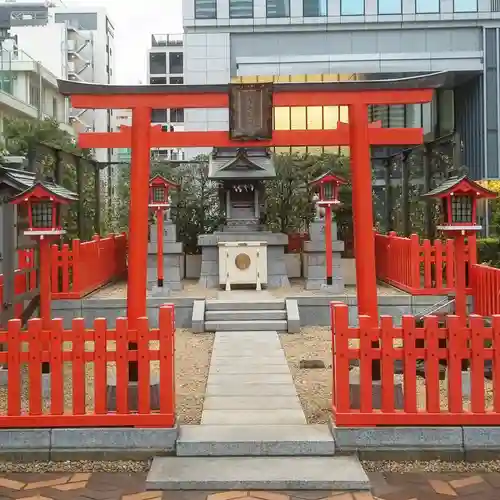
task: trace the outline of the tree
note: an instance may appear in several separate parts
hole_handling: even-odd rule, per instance
[[[62,174],[61,185],[74,192],[78,191],[76,166],[75,165],[76,155],[82,158],[81,166],[83,170],[83,184],[82,189],[84,228],[83,239],[89,239],[94,232],[93,228],[95,209],[96,205],[94,183],[94,169],[89,167],[86,161],[92,158],[89,150],[83,150],[78,147],[74,136],[61,129],[56,121],[48,119],[43,120],[12,118],[6,118],[4,122],[3,146],[9,154],[27,157],[30,169],[41,168],[41,172],[44,177],[53,179],[55,175],[56,159],[53,147],[69,154],[62,156]],[[72,204],[63,219],[67,239],[78,237],[77,219],[78,205]]]

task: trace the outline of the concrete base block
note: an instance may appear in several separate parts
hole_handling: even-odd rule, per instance
[[[288,329],[288,333],[300,333],[300,327],[301,327],[299,311],[298,306],[298,301],[293,299],[288,299],[285,301],[286,307],[287,321]]]
[[[167,286],[160,287],[156,285],[158,284],[153,284],[151,291],[153,297],[159,297],[157,298],[166,297],[171,296],[172,290]]]
[[[128,409],[131,411],[138,411],[139,406],[138,383],[136,382],[128,382]],[[160,393],[159,384],[150,384],[150,408],[153,410],[160,410]],[[117,411],[117,400],[116,385],[107,385],[107,407],[108,411]]]
[[[334,422],[331,427],[335,440],[337,451],[343,453],[359,453],[362,458],[385,459],[393,459],[408,460],[422,458],[428,459],[441,457],[454,460],[463,458],[463,451],[462,428],[441,426],[435,427],[373,427],[369,428],[363,427],[359,428],[353,427],[335,427]]]
[[[42,398],[46,399],[50,398],[51,390],[51,377],[50,373],[42,373],[41,382],[41,386]]]
[[[192,323],[192,329],[193,333],[203,333],[205,330],[205,308],[206,300],[196,300],[193,302]]]
[[[51,460],[57,461],[70,460],[124,460],[128,459],[132,460],[147,459],[160,455],[170,455],[174,453],[178,434],[178,427],[158,429],[154,428],[64,428],[52,430],[52,439]]]
[[[46,461],[50,460],[51,435],[51,429],[0,429],[0,457],[4,460],[19,462],[42,461]]]
[[[361,394],[362,392],[358,374],[350,373],[350,379],[349,390],[351,409],[360,409]],[[381,409],[382,403],[382,387],[380,381],[372,381],[372,409]],[[394,382],[394,405],[395,409],[404,409],[404,404],[403,387],[401,383]],[[365,392],[366,388],[364,388]]]
[[[0,367],[0,387],[3,387],[8,385],[8,369],[5,367]]]
[[[370,480],[356,457],[307,457],[303,456],[283,457],[233,457],[224,457],[156,457],[154,460],[146,480],[146,490],[293,490],[297,489],[320,490],[370,490]]]
[[[331,285],[325,284],[327,283],[322,283],[320,286],[320,290],[330,294],[337,294],[344,293],[345,287],[344,288],[344,283],[342,278],[334,278]]]

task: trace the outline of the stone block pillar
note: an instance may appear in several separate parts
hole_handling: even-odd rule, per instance
[[[176,225],[170,220],[164,221],[163,250],[164,280],[164,287],[157,287],[157,224],[151,225],[151,235],[150,242],[148,246],[148,289],[153,290],[153,294],[157,296],[162,296],[167,295],[172,291],[178,291],[182,290],[182,279],[184,275],[184,259],[182,243],[176,241]]]
[[[326,262],[325,221],[315,221],[311,223],[309,229],[310,241],[304,242],[304,256],[307,271],[306,290],[318,290],[322,289],[334,293],[344,293],[344,278],[342,274],[341,257],[341,253],[344,249],[344,242],[339,240],[337,234],[337,225],[335,220],[332,220],[332,266],[333,270],[332,279],[332,285],[326,285]]]

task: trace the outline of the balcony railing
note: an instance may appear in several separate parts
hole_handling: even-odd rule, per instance
[[[153,34],[151,40],[152,47],[183,46],[183,34]]]

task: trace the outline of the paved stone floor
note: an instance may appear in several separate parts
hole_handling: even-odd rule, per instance
[[[180,491],[162,492],[144,491],[146,473],[80,473],[76,474],[66,473],[22,473],[0,474],[0,500],[18,499],[23,500],[233,500],[241,499],[256,500],[445,500],[500,500],[500,473],[400,473],[383,473],[369,473],[373,486],[373,493],[350,493],[321,491],[284,491],[236,492]]]

